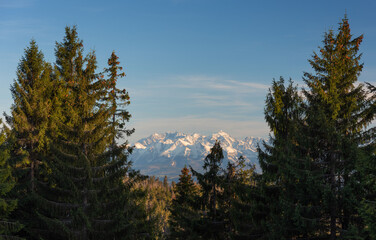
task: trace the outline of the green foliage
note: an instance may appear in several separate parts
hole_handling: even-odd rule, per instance
[[[16,139],[11,160],[16,167],[29,168],[22,176],[17,170],[17,177],[31,183],[28,187],[28,191],[35,191],[35,185],[36,170],[37,166],[41,164],[42,160],[40,154],[46,151],[50,140],[47,133],[50,123],[49,119],[51,111],[51,95],[52,81],[50,77],[52,69],[49,64],[44,61],[43,55],[34,41],[30,41],[30,45],[25,51],[25,55],[20,62],[17,71],[17,78],[11,87],[11,91],[14,102],[11,107],[12,115],[7,117],[8,123],[12,128],[12,133]]]
[[[364,36],[353,38],[351,34],[348,20],[346,16],[339,25],[337,35],[332,31],[326,33],[323,41],[324,46],[320,48],[320,54],[314,53],[313,59],[309,61],[316,74],[305,73],[304,80],[309,89],[303,91],[307,100],[305,114],[308,127],[308,145],[311,149],[308,154],[314,164],[319,167],[322,172],[323,187],[321,189],[323,200],[320,205],[320,210],[323,217],[320,222],[322,235],[326,236],[329,232],[330,239],[334,239],[338,235],[345,238],[350,228],[362,229],[362,224],[357,219],[358,214],[357,207],[362,198],[361,193],[357,191],[362,188],[356,173],[356,165],[360,155],[360,146],[363,142],[363,130],[370,122],[366,112],[367,107],[366,94],[362,84],[357,85],[357,79],[364,65],[360,61],[359,46]]]
[[[10,144],[10,157],[9,161],[13,169],[14,175],[17,179],[17,182],[11,193],[13,197],[19,199],[18,203],[19,207],[12,213],[12,217],[20,221],[25,227],[21,235],[30,238],[31,229],[35,227],[39,227],[39,223],[36,218],[35,208],[36,204],[35,197],[38,193],[38,182],[44,182],[43,169],[46,163],[44,157],[50,145],[51,141],[49,134],[51,124],[52,102],[52,95],[53,83],[51,77],[52,67],[44,61],[44,58],[35,41],[31,41],[30,46],[25,49],[25,53],[18,66],[17,73],[17,78],[11,87],[11,91],[14,102],[11,107],[11,116],[6,116],[7,121],[11,128],[9,146]]]
[[[362,152],[360,159],[357,163],[357,169],[359,176],[360,182],[362,185],[362,197],[359,207],[359,211],[361,219],[364,223],[364,227],[363,231],[365,236],[369,236],[369,239],[376,239],[376,161],[375,156],[376,148],[376,144],[374,141],[374,133],[376,129],[375,126],[368,131],[366,135],[370,136],[371,141],[363,147]],[[370,93],[370,101],[373,103],[370,107],[370,115],[374,117],[376,116],[375,108],[376,104],[375,100],[376,98],[376,91],[375,86],[369,85]],[[363,239],[367,239],[366,237]]]
[[[320,213],[314,208],[320,201],[320,193],[319,189],[321,185],[319,176],[320,172],[310,161],[305,154],[307,150],[304,117],[303,101],[298,92],[297,87],[294,87],[291,80],[286,88],[281,77],[279,81],[273,81],[272,87],[266,99],[265,116],[267,122],[270,128],[273,133],[268,144],[264,142],[264,150],[258,148],[260,165],[263,171],[258,183],[261,190],[261,197],[263,200],[267,211],[262,228],[268,239],[290,239],[295,237],[302,238],[313,237],[316,233],[317,222],[319,221]]]
[[[117,88],[117,82],[120,78],[125,77],[125,73],[118,71],[122,71],[122,67],[118,65],[120,64],[114,51],[111,56],[108,60],[109,67],[104,71],[108,76],[107,80],[102,79],[100,84],[104,84],[106,92],[103,99],[107,104],[112,114],[111,122],[112,126],[113,143],[115,143],[116,139],[122,138],[124,133],[129,137],[134,131],[134,129],[125,129],[125,123],[128,122],[131,117],[130,113],[128,111],[125,107],[130,104],[130,98],[128,93],[125,89],[121,89]],[[103,78],[102,74],[100,77]]]
[[[196,200],[188,205],[191,211],[187,211],[191,217],[190,221],[184,220],[189,231],[192,232],[191,236],[200,239],[239,239],[254,236],[256,229],[253,223],[253,210],[254,198],[249,190],[253,190],[254,183],[254,167],[247,168],[243,157],[234,163],[228,163],[226,170],[221,168],[221,162],[224,157],[220,142],[217,140],[207,157],[205,158],[203,168],[205,173],[199,173],[191,168],[193,175],[197,177],[199,188],[199,194],[191,194]],[[182,228],[179,233],[183,233]]]
[[[65,37],[62,42],[56,44],[56,65],[59,72],[57,82],[66,89],[62,97],[63,107],[62,112],[64,116],[58,123],[61,133],[53,142],[47,163],[51,173],[48,177],[48,183],[43,185],[44,189],[38,197],[39,217],[44,223],[43,227],[49,230],[39,233],[47,238],[64,239],[105,239],[112,238],[121,239],[132,236],[132,225],[127,217],[130,187],[123,182],[123,177],[127,175],[130,164],[127,159],[128,150],[126,145],[116,145],[113,136],[117,134],[117,130],[113,127],[116,122],[111,121],[117,109],[116,105],[109,107],[102,101],[108,90],[97,77],[96,70],[96,59],[94,51],[83,57],[83,45],[77,34],[76,29],[67,27]]]
[[[366,181],[361,171],[366,171],[369,161],[361,146],[370,135],[365,133],[364,129],[373,117],[370,113],[369,104],[363,84],[355,84],[363,66],[360,62],[359,45],[362,40],[362,36],[352,39],[348,22],[345,17],[340,24],[337,35],[332,31],[326,32],[320,54],[314,54],[310,63],[316,74],[304,73],[304,80],[309,89],[303,89],[304,100],[299,96],[297,88],[290,83],[286,88],[282,77],[279,82],[274,82],[266,100],[265,118],[273,134],[269,143],[264,145],[264,150],[259,149],[259,159],[263,173],[258,179],[258,184],[267,214],[261,219],[264,236],[269,239],[293,239],[297,238],[312,239],[321,238],[335,239],[339,237],[345,239],[361,239],[364,232],[364,228],[368,228],[359,217],[358,203],[362,201]],[[365,213],[367,208],[362,208]]]
[[[9,131],[2,123],[0,120],[0,125],[3,125],[0,132],[0,238],[11,239],[19,239],[13,235],[16,233],[22,228],[22,225],[17,222],[11,221],[9,219],[11,213],[16,209],[17,205],[17,200],[10,198],[9,193],[15,187],[16,182],[11,173],[11,169],[8,162],[10,156],[10,152],[9,137]]]
[[[109,62],[110,68],[106,70],[111,78],[103,84],[103,80],[96,72],[96,58],[94,52],[83,56],[83,42],[78,38],[76,28],[67,27],[65,36],[62,42],[56,44],[56,64],[54,69],[45,61],[35,42],[31,41],[30,46],[26,49],[17,71],[17,79],[11,88],[13,98],[12,115],[7,117],[8,123],[12,128],[10,136],[11,156],[10,161],[17,177],[17,183],[12,193],[19,201],[20,207],[11,215],[25,225],[24,231],[21,235],[28,238],[65,239],[126,239],[135,236],[135,226],[137,219],[135,200],[131,198],[138,194],[130,193],[133,180],[123,181],[124,176],[131,179],[137,175],[130,168],[131,164],[128,160],[129,150],[127,142],[118,146],[116,139],[123,131],[129,136],[134,130],[126,130],[124,124],[131,116],[125,108],[129,103],[129,97],[125,90],[119,90],[116,86],[116,80],[125,74],[118,74],[119,63],[114,52]]]
[[[146,221],[143,225],[147,225],[146,234],[147,232],[147,239],[166,239],[170,232],[169,227],[170,209],[172,198],[172,191],[171,187],[165,184],[154,177],[150,177],[141,182],[137,183],[134,187],[144,192],[145,196],[141,203],[147,216]]]
[[[193,181],[191,174],[189,174],[189,170],[186,166],[181,170],[181,174],[178,182],[173,189],[175,197],[172,201],[171,209],[170,226],[170,239],[198,239],[199,237],[196,233],[194,227],[194,223],[200,219],[200,214],[197,210],[198,187]]]
[[[254,199],[252,195],[255,187],[254,174],[255,166],[247,166],[244,159],[241,155],[236,162],[228,162],[227,168],[224,170],[223,179],[221,186],[223,193],[223,218],[225,225],[223,238],[228,239],[240,239],[247,238],[250,236],[254,236],[257,231],[253,222],[253,213]]]
[[[372,224],[372,205],[365,204],[373,185],[367,176],[372,170],[370,145],[365,141],[372,139],[372,131],[365,132],[364,130],[373,118],[372,107],[362,84],[355,83],[364,65],[359,62],[362,55],[357,53],[363,37],[352,38],[347,18],[344,18],[339,25],[338,34],[330,31],[324,35],[324,46],[320,48],[320,54],[314,53],[313,58],[309,61],[316,74],[304,73],[304,80],[308,89],[303,89],[304,99],[299,96],[297,88],[290,83],[286,88],[282,77],[279,82],[274,81],[266,100],[265,118],[273,134],[268,144],[264,143],[264,150],[259,149],[260,165],[263,171],[258,180],[259,197],[264,204],[259,205],[267,213],[260,218],[262,234],[266,239],[314,239],[318,238],[331,239],[367,239],[366,234]],[[358,217],[363,214],[363,219]]]
[[[220,168],[224,155],[219,141],[216,141],[210,152],[204,160],[203,168],[205,172],[202,174],[196,171],[191,168],[192,173],[196,177],[201,189],[201,194],[199,201],[200,210],[202,211],[202,216],[199,222],[196,223],[200,236],[205,239],[218,239],[222,236],[225,224],[223,219],[222,196],[221,185],[223,178],[220,172],[221,168]]]
[[[52,69],[50,65],[44,61],[44,57],[41,51],[40,52],[35,41],[31,41],[29,47],[25,49],[25,53],[20,62],[17,71],[17,78],[11,87],[11,91],[14,102],[11,108],[12,115],[8,122],[15,131],[17,139],[17,144],[20,145],[26,149],[30,155],[44,150],[49,141],[46,132],[48,128],[49,119],[49,114],[51,110],[51,95],[50,95],[52,84],[50,77]]]

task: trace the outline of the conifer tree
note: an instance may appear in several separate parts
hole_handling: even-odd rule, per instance
[[[166,175],[163,180],[163,185],[167,190],[169,188],[168,179]]]
[[[14,169],[14,175],[17,179],[17,183],[12,192],[13,196],[19,199],[19,207],[11,216],[16,218],[25,226],[23,235],[31,239],[32,228],[39,227],[35,212],[36,208],[36,200],[35,198],[38,193],[38,182],[43,182],[43,169],[46,164],[44,158],[51,140],[48,135],[49,126],[51,122],[49,118],[52,110],[51,97],[52,82],[51,77],[52,67],[44,61],[42,52],[38,48],[36,43],[33,39],[25,50],[25,54],[22,58],[18,66],[17,73],[17,78],[11,87],[11,91],[14,102],[11,107],[11,116],[7,116],[8,123],[11,127],[12,143],[10,163]]]
[[[197,177],[199,189],[199,195],[195,194],[189,194],[196,197],[190,197],[185,194],[181,201],[188,205],[189,210],[183,211],[172,211],[172,216],[183,216],[180,221],[174,226],[178,226],[176,232],[184,233],[184,228],[190,231],[191,235],[198,239],[245,239],[256,236],[258,233],[257,226],[253,223],[256,219],[252,216],[254,209],[254,197],[252,196],[255,184],[253,171],[255,167],[246,166],[244,157],[241,157],[235,162],[229,162],[226,169],[221,169],[221,163],[224,157],[220,142],[216,141],[210,152],[205,159],[203,167],[206,172],[200,173],[191,168],[192,173]],[[191,178],[184,175],[183,169],[181,177],[181,182],[185,183],[183,186],[193,185],[185,182]],[[177,187],[178,192],[182,191]],[[177,194],[177,200],[180,199]]]
[[[131,210],[127,208],[129,188],[122,182],[127,173],[129,166],[127,158],[128,152],[124,151],[124,147],[115,147],[113,140],[114,132],[111,120],[115,110],[108,108],[102,100],[106,93],[107,89],[97,77],[96,70],[96,58],[93,52],[84,57],[82,41],[78,38],[76,28],[67,28],[63,42],[56,44],[56,64],[59,74],[57,79],[65,89],[62,101],[62,111],[64,116],[59,123],[60,133],[51,146],[51,154],[48,164],[52,173],[42,195],[38,198],[40,205],[39,218],[43,220],[46,230],[43,234],[44,238],[65,239],[119,239],[132,238],[131,219],[127,218],[131,215]]]
[[[41,162],[39,153],[45,151],[46,145],[50,142],[46,133],[49,123],[48,119],[51,110],[50,91],[52,84],[50,76],[52,70],[49,64],[45,62],[42,52],[38,48],[36,42],[32,40],[29,47],[25,51],[25,56],[22,58],[17,70],[17,79],[11,87],[11,91],[14,102],[11,108],[12,116],[7,119],[14,132],[17,146],[17,152],[13,155],[22,156],[19,163],[30,169],[25,173],[30,183],[28,191],[35,192],[36,184],[36,170]],[[25,176],[17,176],[19,180]]]
[[[306,149],[304,139],[304,114],[302,106],[303,102],[291,80],[286,88],[282,77],[279,81],[273,81],[272,87],[266,99],[265,118],[273,134],[270,138],[269,144],[264,142],[264,151],[259,147],[259,157],[262,174],[259,182],[259,186],[263,191],[262,197],[268,210],[264,220],[263,230],[268,239],[281,239],[304,238],[313,237],[316,233],[316,222],[319,220],[320,212],[316,211],[314,207],[320,200],[320,195],[318,189],[320,186],[320,182],[316,181],[319,173],[305,156]]]
[[[134,129],[126,129],[125,124],[131,118],[131,114],[129,112],[125,107],[130,104],[130,98],[128,92],[124,89],[118,89],[117,85],[119,78],[125,77],[125,73],[121,72],[123,68],[119,64],[118,58],[114,52],[112,52],[111,56],[108,60],[108,68],[106,68],[104,72],[108,75],[108,80],[102,80],[102,84],[105,84],[106,91],[104,99],[107,103],[112,115],[111,122],[112,148],[115,149],[116,145],[116,139],[123,138],[125,133],[126,136],[130,136],[134,131]],[[127,146],[129,142],[125,141],[123,145]]]
[[[22,226],[19,223],[9,220],[10,214],[16,209],[17,205],[17,199],[11,199],[9,195],[10,191],[12,190],[16,183],[16,182],[11,173],[11,169],[8,163],[10,155],[9,153],[10,147],[10,141],[6,138],[10,136],[9,135],[9,130],[3,125],[0,131],[0,190],[1,188],[0,197],[0,239],[22,239],[12,236],[20,230]],[[0,118],[0,125],[2,125],[2,122]]]
[[[362,186],[361,189],[363,191],[358,191],[358,194],[362,194],[363,197],[359,205],[359,211],[361,218],[361,222],[365,223],[363,231],[359,231],[359,235],[362,234],[363,238],[361,239],[375,239],[376,237],[376,167],[376,161],[375,157],[376,149],[375,137],[376,127],[372,127],[364,134],[366,139],[365,143],[362,148],[362,154],[357,164],[356,168],[358,172],[359,180]],[[369,119],[374,119],[376,116],[376,87],[368,83],[369,95],[369,99],[370,105],[368,109],[369,113],[368,115]]]
[[[140,193],[144,193],[143,197],[138,199],[140,202],[137,206],[141,207],[145,210],[140,213],[146,213],[146,219],[142,223],[140,220],[141,227],[139,232],[140,232],[141,239],[166,239],[169,233],[169,225],[170,211],[172,196],[172,192],[169,186],[167,189],[164,184],[156,177],[152,176],[146,178],[141,181],[136,182],[133,187]]]
[[[357,229],[352,229],[359,238],[360,239],[376,239],[376,175],[375,177],[376,170],[376,166],[375,151],[376,153],[375,142],[364,147],[362,156],[357,164],[357,171],[359,171],[359,179],[362,186],[360,191],[358,188],[357,194],[361,194],[363,197],[359,203],[358,208],[361,219],[357,219],[362,227]]]
[[[306,123],[309,129],[308,139],[311,150],[308,155],[316,165],[320,167],[322,174],[323,186],[322,190],[323,200],[320,208],[322,212],[321,227],[321,235],[326,236],[329,232],[329,239],[335,239],[339,236],[352,238],[350,228],[363,228],[359,225],[357,207],[361,195],[356,192],[361,188],[356,178],[356,163],[359,158],[359,146],[362,142],[362,130],[369,122],[364,114],[367,107],[365,92],[362,84],[356,85],[358,77],[363,67],[360,62],[361,54],[358,54],[359,46],[363,39],[362,35],[355,38],[351,35],[348,20],[345,16],[339,25],[337,35],[332,31],[326,33],[323,42],[324,46],[320,48],[320,54],[314,53],[313,58],[309,61],[316,74],[304,73],[304,80],[308,87],[304,94],[307,100],[306,109]]]
[[[170,237],[172,239],[198,239],[198,236],[194,228],[194,222],[199,220],[200,216],[199,212],[197,211],[197,207],[198,189],[193,180],[188,168],[186,166],[181,170],[181,174],[179,176],[179,182],[175,186],[174,190],[175,194],[175,198],[173,199],[171,208],[170,227],[171,232]]]
[[[221,164],[224,157],[223,152],[219,141],[216,141],[210,152],[204,160],[203,168],[205,172],[202,174],[196,171],[191,168],[193,175],[197,177],[198,183],[201,188],[200,207],[203,215],[200,222],[196,223],[198,232],[203,239],[220,239],[223,235],[225,223],[223,219],[222,196],[222,191],[219,191],[223,180],[223,176],[221,173]]]
[[[245,163],[245,158],[241,156],[234,162],[228,162],[227,168],[224,172],[224,178],[221,186],[223,193],[223,218],[225,222],[225,234],[222,238],[233,239],[241,239],[253,237],[254,239],[257,234],[257,227],[254,223],[253,209],[255,200],[253,196],[255,189],[254,174],[255,166],[247,166]]]

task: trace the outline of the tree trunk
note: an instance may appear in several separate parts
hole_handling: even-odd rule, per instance
[[[336,238],[336,217],[337,219],[336,213],[337,209],[336,202],[336,189],[335,170],[335,154],[331,154],[330,165],[330,183],[332,194],[332,196],[330,202],[330,238],[331,240],[335,240]]]
[[[35,190],[35,184],[34,180],[35,176],[35,164],[34,159],[31,159],[30,172],[31,188],[31,192],[34,192]]]
[[[212,205],[214,206],[212,206],[213,212],[213,220],[216,220],[216,186],[214,183],[213,189],[214,187],[213,192],[213,201]]]

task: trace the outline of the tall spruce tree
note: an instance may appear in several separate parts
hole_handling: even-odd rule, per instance
[[[172,202],[171,210],[170,225],[170,239],[197,239],[199,237],[195,231],[194,222],[200,220],[200,215],[197,209],[198,188],[195,184],[189,170],[186,166],[181,170],[181,174],[179,176],[179,182],[175,185],[174,189],[175,197]]]
[[[44,61],[42,52],[38,48],[36,43],[33,39],[25,50],[25,54],[22,58],[18,66],[17,73],[17,78],[11,87],[11,91],[14,102],[11,107],[11,116],[7,116],[8,123],[11,127],[11,133],[13,141],[10,161],[17,179],[17,183],[12,192],[13,196],[19,199],[19,207],[11,216],[17,219],[25,226],[23,236],[30,238],[34,228],[40,228],[36,216],[36,196],[38,194],[38,182],[44,182],[43,169],[46,164],[44,158],[47,151],[50,140],[47,133],[51,122],[49,118],[52,110],[51,97],[52,82],[51,77],[52,67]]]
[[[260,165],[262,169],[262,174],[258,183],[262,193],[267,214],[263,220],[264,224],[261,226],[267,239],[282,239],[307,238],[315,236],[316,232],[316,224],[320,217],[320,213],[315,207],[320,201],[320,195],[318,189],[321,183],[317,181],[317,177],[320,173],[310,162],[305,156],[306,149],[305,148],[303,99],[299,96],[297,87],[294,86],[291,80],[286,88],[283,77],[278,81],[274,81],[266,99],[265,118],[273,135],[270,138],[269,143],[264,142],[264,149],[258,148]]]
[[[221,185],[223,181],[223,176],[221,173],[221,164],[224,157],[222,148],[219,141],[216,141],[210,152],[204,160],[203,168],[205,172],[202,174],[196,171],[191,168],[192,173],[196,177],[201,188],[200,207],[203,215],[200,221],[196,223],[197,227],[197,230],[202,238],[207,239],[221,239],[225,230],[225,222],[223,218],[222,197],[222,191],[220,191]]]
[[[133,237],[131,219],[127,218],[129,213],[127,206],[129,189],[123,182],[129,167],[127,158],[128,152],[122,147],[115,146],[113,140],[113,129],[111,120],[113,116],[114,110],[101,101],[108,90],[97,77],[96,70],[96,58],[93,52],[84,57],[82,41],[78,38],[76,28],[67,27],[65,36],[62,42],[56,44],[56,65],[59,72],[59,78],[60,86],[65,88],[62,102],[64,119],[62,117],[59,126],[61,132],[51,146],[51,154],[48,163],[52,173],[39,200],[40,205],[39,217],[43,220],[46,230],[43,234],[44,238],[65,239],[124,239]]]
[[[307,136],[310,148],[309,156],[322,172],[323,188],[322,186],[323,201],[320,207],[322,214],[320,233],[326,238],[327,234],[330,239],[355,237],[350,229],[363,227],[359,224],[357,207],[361,196],[358,192],[361,187],[356,177],[356,163],[359,158],[359,146],[362,142],[362,129],[370,123],[364,115],[367,105],[366,96],[362,84],[357,85],[357,79],[364,65],[360,62],[361,54],[358,54],[359,46],[364,36],[353,38],[351,34],[348,20],[345,16],[339,25],[337,35],[332,30],[325,34],[322,47],[319,54],[313,53],[313,59],[308,60],[316,74],[304,73],[304,80],[308,87],[304,92],[306,99],[306,123],[309,129]]]
[[[376,239],[376,160],[375,156],[376,150],[376,146],[375,137],[376,127],[372,127],[366,131],[364,135],[366,141],[365,142],[362,147],[362,155],[360,159],[357,163],[356,168],[358,172],[359,181],[362,185],[362,194],[363,198],[359,205],[359,210],[361,218],[361,222],[365,225],[363,231],[359,231],[363,238],[360,239]],[[374,119],[376,116],[376,87],[368,83],[369,95],[368,99],[370,103],[368,110],[368,119]]]
[[[254,174],[255,166],[246,166],[245,157],[241,156],[234,162],[228,162],[227,167],[224,172],[223,180],[221,186],[223,193],[223,218],[225,222],[225,234],[222,238],[233,239],[246,239],[251,237],[254,238],[257,233],[256,225],[253,222],[253,216],[254,198],[252,195],[255,187]]]
[[[123,135],[130,136],[134,131],[134,129],[128,129],[125,127],[125,123],[128,122],[131,117],[131,115],[125,107],[130,104],[130,98],[128,92],[124,89],[119,89],[117,86],[118,80],[123,77],[125,77],[125,73],[120,71],[124,69],[119,65],[120,63],[117,56],[116,56],[115,52],[112,52],[111,56],[108,60],[108,68],[106,68],[104,72],[108,75],[108,79],[101,82],[107,86],[105,86],[107,90],[104,99],[107,103],[112,115],[111,122],[111,126],[112,144],[111,146],[114,150],[117,145],[116,140],[125,136]],[[125,141],[124,145],[127,146],[129,142]]]
[[[205,159],[203,167],[205,173],[199,173],[191,168],[193,175],[197,177],[199,189],[199,194],[190,194],[194,197],[183,195],[185,200],[181,199],[182,202],[189,206],[189,210],[176,211],[176,208],[172,212],[172,216],[182,216],[181,221],[175,224],[178,228],[177,232],[184,233],[184,230],[191,232],[190,236],[199,239],[241,239],[254,238],[259,232],[254,222],[258,220],[253,217],[253,212],[256,212],[254,204],[254,199],[253,192],[255,184],[253,171],[255,167],[246,166],[244,157],[241,157],[236,162],[229,162],[226,169],[221,169],[221,164],[224,157],[222,148],[217,140],[210,152]],[[186,173],[182,171],[181,179],[186,187],[194,183],[189,184],[185,182],[191,177],[183,175]],[[178,191],[176,200],[180,200]]]
[[[371,143],[363,148],[363,153],[360,159],[357,164],[357,170],[359,173],[359,179],[362,186],[360,192],[358,189],[358,193],[363,197],[358,206],[359,212],[361,219],[357,219],[359,225],[364,227],[355,229],[355,233],[358,235],[358,239],[366,240],[367,239],[376,239],[376,173],[376,160],[375,155],[376,151],[376,147],[375,143]]]

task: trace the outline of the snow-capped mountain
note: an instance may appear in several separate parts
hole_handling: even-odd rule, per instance
[[[154,134],[135,143],[133,152],[130,158],[133,162],[133,168],[141,170],[142,174],[153,175],[159,177],[167,176],[171,180],[177,181],[181,170],[185,165],[192,166],[196,171],[201,171],[204,158],[208,155],[216,140],[219,140],[224,153],[223,167],[227,166],[227,161],[234,161],[242,155],[248,163],[255,164],[258,170],[257,149],[257,144],[262,142],[263,139],[259,138],[248,137],[243,140],[238,140],[233,138],[225,132],[221,131],[209,136],[204,136],[196,133],[191,135],[177,132],[174,133]]]

